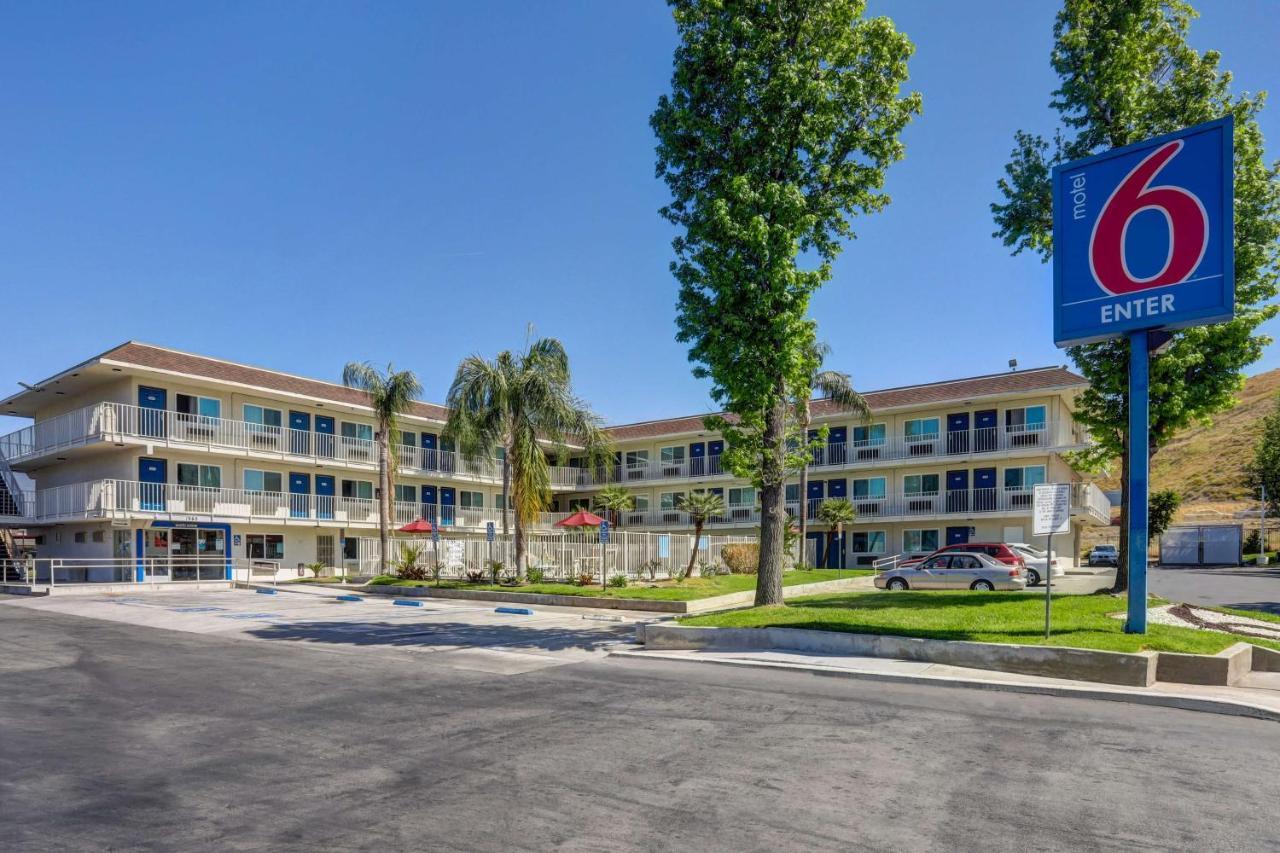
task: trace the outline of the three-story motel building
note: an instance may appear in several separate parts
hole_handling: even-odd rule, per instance
[[[31,424],[0,438],[0,521],[7,549],[15,549],[14,530],[23,529],[39,557],[125,561],[145,557],[151,579],[180,578],[192,557],[218,565],[240,559],[276,562],[292,576],[300,564],[315,562],[351,570],[369,569],[377,550],[376,428],[364,394],[341,385],[131,341],[60,372],[1,401],[0,413],[32,419]],[[973,540],[1036,541],[1031,532],[1032,489],[1039,482],[1073,482],[1073,529],[1111,521],[1106,496],[1073,471],[1063,454],[1088,446],[1088,435],[1072,419],[1073,400],[1087,383],[1063,367],[1048,367],[869,392],[873,418],[865,423],[821,400],[814,404],[815,425],[828,427],[825,443],[814,455],[805,496],[794,483],[786,489],[790,512],[806,499],[811,519],[824,499],[848,498],[858,515],[839,542],[815,521],[810,529],[809,558],[828,567],[862,565],[892,554],[923,554],[945,544]],[[682,496],[704,488],[724,494],[728,510],[708,528],[749,535],[760,523],[757,493],[722,467],[723,438],[705,429],[701,415],[609,427],[616,452],[611,470],[590,470],[579,459],[553,460],[551,506],[535,526],[548,529],[564,515],[592,504],[594,494],[613,481],[635,495],[635,508],[616,519],[622,529],[689,532],[691,524],[680,508]],[[483,532],[487,521],[502,527],[501,456],[470,463],[441,438],[447,410],[421,401],[401,421],[392,526],[426,517],[449,535]]]

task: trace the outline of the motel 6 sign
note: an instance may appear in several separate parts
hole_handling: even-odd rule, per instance
[[[1062,347],[1120,337],[1138,330],[1173,329],[1228,320],[1234,315],[1232,118],[1228,117],[1053,168],[1054,246],[1054,339]]]

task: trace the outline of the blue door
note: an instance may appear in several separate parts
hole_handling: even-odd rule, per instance
[[[335,449],[335,422],[333,417],[317,415],[315,419],[316,447],[316,455],[327,458],[333,458]]]
[[[310,455],[310,445],[311,417],[309,413],[290,411],[289,416],[290,440],[289,444],[291,453],[298,455]]]
[[[708,441],[708,474],[719,474],[722,472],[721,463],[721,456],[724,450],[724,443],[722,440]]]
[[[997,505],[996,492],[996,468],[984,468],[982,469],[975,469],[973,473],[974,485],[973,499],[974,511],[994,511]]]
[[[828,435],[827,452],[827,463],[833,465],[842,465],[846,462],[847,426],[830,427]]]
[[[454,512],[455,496],[455,489],[452,487],[440,487],[440,522],[441,526],[446,526],[453,525],[455,520]]]
[[[822,465],[825,454],[821,448],[813,448],[812,453],[811,465]],[[808,430],[807,435],[807,442],[812,447],[819,437],[819,430]]]
[[[980,452],[988,452],[996,450],[998,446],[997,433],[997,410],[982,410],[974,413],[975,434],[974,439],[974,450]]]
[[[294,518],[308,518],[310,514],[310,474],[290,472],[289,477],[290,507],[290,516]]]
[[[946,545],[952,545],[963,544],[969,542],[969,532],[970,528],[967,526],[950,526],[946,528]]]
[[[422,517],[435,525],[437,516],[437,490],[435,486],[427,485],[421,486],[421,503]]]
[[[139,462],[139,510],[157,512],[165,510],[165,484],[167,480],[167,463],[165,459],[141,458]]]
[[[827,536],[827,546],[824,564],[827,568],[838,569],[845,568],[844,542],[846,534],[842,533],[838,534],[834,531],[830,531]]]
[[[947,453],[958,454],[968,453],[970,445],[969,432],[970,417],[968,412],[947,414]]]
[[[808,484],[806,514],[809,519],[813,518],[825,494],[824,485],[824,481],[820,480],[810,480]],[[815,565],[820,565],[820,563],[815,563]]]
[[[847,480],[843,478],[839,479],[830,479],[826,481],[827,496],[831,498],[847,498]]]
[[[969,471],[961,469],[946,472],[946,504],[948,512],[967,512],[969,508],[969,498],[968,487]]]
[[[705,476],[706,446],[704,442],[691,443],[688,447],[690,464],[690,476]]]
[[[432,433],[423,432],[421,435],[421,445],[423,452],[422,456],[423,460],[422,466],[426,470],[438,470],[437,435]]]
[[[316,508],[316,518],[321,519],[334,519],[335,487],[335,477],[326,475],[316,475],[315,482]]]
[[[166,420],[167,394],[165,389],[143,386],[139,386],[138,392],[139,414],[139,431],[141,435],[151,437],[164,437],[166,433]]]

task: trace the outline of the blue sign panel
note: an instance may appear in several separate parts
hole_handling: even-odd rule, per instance
[[[486,538],[488,542],[495,542],[495,523],[489,520],[486,524]]]
[[[1138,330],[1179,328],[1228,320],[1234,316],[1232,118],[1228,117],[1053,168],[1055,343],[1062,347],[1114,338]]]
[[[599,526],[599,534],[601,542],[607,544],[609,540],[610,529],[608,520],[602,520]]]

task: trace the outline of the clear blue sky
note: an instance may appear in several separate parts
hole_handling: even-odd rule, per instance
[[[0,392],[10,391],[129,338],[336,380],[346,359],[389,361],[418,370],[430,399],[442,399],[459,357],[521,345],[527,322],[567,343],[578,389],[611,423],[702,411],[708,387],[690,376],[684,349],[672,339],[676,288],[667,270],[672,231],[656,214],[667,193],[655,176],[648,115],[668,82],[675,31],[664,3],[628,2],[305,3],[129,4],[7,3],[0,14],[0,272],[5,314]],[[1012,258],[994,238],[988,209],[1016,127],[1049,130],[1051,2],[875,2],[872,12],[891,14],[917,45],[911,83],[924,94],[924,115],[906,131],[907,158],[889,172],[890,208],[856,223],[859,235],[812,306],[838,366],[868,389],[1002,370],[1012,356],[1024,367],[1065,362],[1051,341],[1049,270],[1031,257]],[[1270,0],[1207,1],[1192,34],[1196,47],[1221,49],[1241,91],[1276,87],[1280,16]],[[1279,102],[1263,118],[1271,158],[1280,156]],[[1254,370],[1280,367],[1278,346]]]

